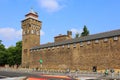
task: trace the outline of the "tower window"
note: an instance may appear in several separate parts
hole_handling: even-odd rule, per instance
[[[33,34],[37,33],[36,32],[36,30],[33,30]]]
[[[34,34],[33,30],[31,30],[31,34]]]
[[[23,35],[25,35],[25,31],[23,31]]]
[[[39,31],[36,31],[36,34],[39,35]]]

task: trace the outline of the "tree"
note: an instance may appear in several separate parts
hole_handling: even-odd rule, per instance
[[[0,45],[2,42],[2,40],[0,40]]]
[[[5,46],[2,44],[2,40],[0,40],[0,66],[4,66],[7,62],[7,54]]]
[[[9,56],[7,61],[10,66],[12,65],[16,65],[14,64],[19,65],[21,64],[21,60],[22,48],[22,41],[19,41],[17,42],[15,47],[13,46],[9,47],[7,50],[9,54],[8,53]]]
[[[81,34],[82,37],[85,36],[89,35],[89,31],[86,26],[87,25],[84,25],[83,32]]]
[[[8,56],[6,52],[4,51],[0,51],[0,66],[5,66],[3,65],[7,64],[7,60]]]
[[[15,57],[16,62],[14,62],[18,65],[22,64],[21,63],[22,50],[22,41],[18,41],[16,44],[16,51],[17,55],[16,53],[16,59]]]
[[[5,47],[2,43],[2,40],[0,40],[0,51],[5,51]]]
[[[77,32],[75,35],[75,38],[79,38],[80,36],[81,35]]]
[[[5,47],[2,43],[2,40],[0,40],[0,66],[4,66],[5,64],[9,64],[11,66],[17,64],[15,65],[20,65],[21,64],[21,60],[22,48],[22,41],[20,41],[16,42],[16,46],[10,46],[7,50]]]
[[[16,51],[16,47],[12,46],[10,46],[7,50],[9,56],[7,60],[7,61],[10,66],[15,65],[15,59]]]

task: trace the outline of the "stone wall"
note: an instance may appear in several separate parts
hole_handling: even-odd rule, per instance
[[[34,51],[32,50],[30,54],[30,67],[32,68],[39,67],[49,68],[64,69],[69,68],[73,69],[77,69],[92,70],[93,65],[94,66],[97,66],[98,69],[115,68],[117,69],[120,68],[120,37],[118,37],[115,41],[113,36],[110,38],[101,39],[97,40],[87,41],[81,43],[76,43],[65,45],[58,46],[35,50]],[[43,61],[42,66],[40,65],[39,60],[42,59]]]

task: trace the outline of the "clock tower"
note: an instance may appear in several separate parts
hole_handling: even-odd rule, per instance
[[[25,18],[26,19],[22,20],[21,25],[22,23],[22,67],[24,67],[28,68],[29,67],[30,57],[30,48],[37,46],[41,45],[40,44],[40,31],[42,23],[42,22],[38,20],[38,14],[31,9],[31,10],[27,15],[26,13]]]

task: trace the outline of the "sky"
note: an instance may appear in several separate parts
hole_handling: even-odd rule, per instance
[[[25,15],[30,12],[31,7],[35,12],[37,12],[39,16],[39,20],[42,21],[42,24],[40,44],[44,44],[50,42],[54,42],[54,37],[60,34],[66,34],[68,30],[72,31],[73,33],[73,39],[75,35],[76,32],[81,33],[84,25],[86,25],[90,33],[90,34],[94,34],[104,32],[113,30],[120,29],[120,0],[0,0],[0,39],[5,46],[7,48],[11,46],[15,46],[16,42],[22,40],[22,36],[21,21],[25,19]]]

